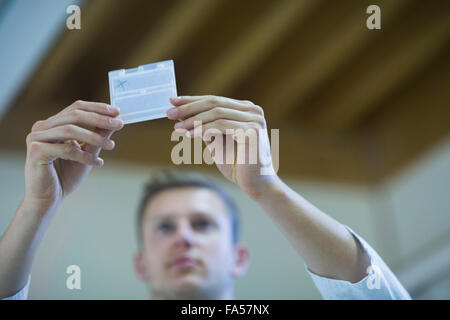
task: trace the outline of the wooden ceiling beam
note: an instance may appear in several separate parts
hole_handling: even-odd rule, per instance
[[[309,96],[318,91],[322,84],[348,62],[363,48],[370,42],[381,35],[369,31],[366,27],[365,20],[368,16],[364,13],[366,8],[364,3],[357,2],[347,10],[347,14],[329,18],[335,21],[335,26],[328,25],[327,30],[321,30],[310,46],[306,47],[300,42],[296,49],[300,58],[295,61],[291,61],[291,65],[284,73],[283,77],[279,79],[270,79],[270,84],[262,87],[269,87],[271,90],[266,90],[258,96],[258,100],[273,109],[274,120],[281,121],[292,118],[292,113],[298,113],[302,107],[307,108],[305,101]],[[383,24],[386,27],[409,2],[404,0],[384,2],[382,6]]]
[[[203,26],[211,14],[213,14],[223,2],[223,0],[217,0],[213,1],[207,0],[203,0],[187,1],[179,0],[166,12],[162,12],[163,16],[155,26],[149,29],[147,33],[143,35],[140,42],[123,62],[123,68],[132,68],[137,66],[162,60],[172,59],[177,54],[181,53],[190,43],[191,38],[195,35],[196,31]],[[109,88],[106,82],[101,87],[97,96],[104,96],[104,92],[109,92]]]
[[[219,6],[223,4],[223,0],[217,0],[213,1],[207,0],[201,0],[189,1],[179,0],[166,12],[162,13],[163,15],[159,23],[142,36],[142,42],[136,47],[131,55],[124,62],[124,67],[134,67],[140,64],[165,59],[170,59],[188,46],[193,35],[203,26],[208,17],[216,11]]]
[[[379,181],[399,173],[404,170],[417,159],[419,155],[423,155],[435,145],[444,139],[450,136],[450,110],[449,106],[450,92],[448,85],[450,81],[450,61],[448,57],[450,53],[450,47],[447,47],[446,54],[441,54],[442,58],[434,63],[433,67],[418,76],[419,80],[404,89],[403,94],[393,99],[389,107],[379,114],[370,118],[369,122],[363,125],[364,130],[370,134],[372,141],[370,147],[374,149],[371,154],[376,154],[376,158],[367,161],[377,161],[371,170],[376,170]]]
[[[221,95],[225,95],[235,83],[241,81],[243,77],[252,72],[269,54],[273,48],[281,45],[285,34],[291,31],[294,26],[302,22],[314,8],[318,5],[319,1],[311,0],[305,0],[303,1],[283,1],[273,2],[273,10],[268,10],[261,15],[257,17],[257,21],[246,27],[233,44],[222,56],[217,58],[217,62],[213,65],[205,69],[204,73],[200,75],[193,86],[193,92],[200,92]]]
[[[355,126],[359,120],[380,105],[380,101],[400,88],[428,65],[444,47],[450,37],[450,12],[444,10],[428,21],[408,21],[408,25],[418,24],[407,37],[403,31],[399,31],[390,41],[385,38],[371,55],[362,57],[359,64],[355,67],[358,71],[349,70],[347,77],[335,82],[335,86],[326,92],[316,104],[323,106],[313,110],[311,116],[304,119],[309,125],[319,129],[337,132],[343,132]]]

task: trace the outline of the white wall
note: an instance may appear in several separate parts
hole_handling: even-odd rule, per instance
[[[385,185],[386,201],[389,205],[394,217],[393,221],[397,233],[396,237],[398,250],[401,254],[395,264],[399,270],[399,276],[409,283],[411,294],[418,298],[450,299],[450,247],[450,137],[441,142],[427,154],[393,178]]]
[[[36,299],[148,299],[146,287],[135,278],[132,263],[132,256],[136,249],[135,228],[135,214],[142,189],[151,169],[144,167],[132,167],[108,160],[104,167],[93,171],[77,191],[68,198],[53,221],[42,243],[32,270],[32,281],[29,298]],[[448,235],[450,201],[448,196],[450,164],[450,143],[447,142],[400,175],[387,182],[383,188],[377,190],[286,180],[292,187],[325,212],[351,227],[371,244],[394,270],[407,288],[417,292],[417,298],[449,298],[450,294],[442,286],[442,282],[433,280],[438,276],[442,278],[441,271],[425,266],[420,267],[418,273],[412,267],[424,259],[425,255],[437,252],[441,267],[446,264],[447,253],[429,245]],[[238,281],[236,287],[236,297],[242,299],[316,299],[321,297],[304,269],[303,262],[277,228],[253,202],[218,174],[214,179],[226,185],[237,200],[240,208],[243,227],[243,242],[250,247],[251,263],[248,275]],[[24,158],[22,154],[0,153],[0,200],[2,211],[0,218],[0,233],[4,232],[23,196],[23,172]],[[68,290],[65,286],[67,265],[78,264],[82,272],[82,290]],[[417,274],[425,273],[418,281]]]

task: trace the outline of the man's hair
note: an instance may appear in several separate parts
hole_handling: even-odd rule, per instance
[[[159,193],[170,189],[190,187],[194,187],[208,189],[213,191],[221,197],[225,204],[230,217],[232,232],[233,245],[239,241],[240,227],[238,208],[232,198],[226,190],[211,180],[202,175],[197,173],[171,169],[165,169],[151,176],[150,181],[145,185],[143,195],[140,202],[137,219],[138,239],[139,246],[141,245],[142,239],[142,223],[148,203]]]

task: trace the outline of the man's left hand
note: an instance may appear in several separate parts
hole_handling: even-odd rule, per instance
[[[206,95],[208,96],[184,96],[170,99],[171,103],[175,106],[167,111],[168,118],[174,120],[180,120],[175,124],[174,129],[185,129],[190,137],[196,137],[201,136],[212,153],[215,164],[224,176],[235,183],[252,198],[258,198],[269,188],[278,180],[271,159],[270,147],[263,108],[247,100],[239,100],[223,97]],[[233,139],[233,151],[226,144],[227,137]],[[214,143],[220,133],[222,137],[221,150],[219,150],[219,143]],[[251,158],[251,152],[256,156],[256,161],[249,161],[255,158]],[[255,139],[248,138],[254,134]],[[243,157],[238,161],[239,156]]]

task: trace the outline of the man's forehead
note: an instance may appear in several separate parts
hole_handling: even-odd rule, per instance
[[[226,211],[226,206],[223,199],[214,191],[206,188],[192,187],[184,187],[180,188],[174,188],[162,191],[154,196],[147,205],[145,212],[145,218],[151,220],[166,218],[175,218],[183,216],[188,216],[192,217],[197,216],[208,216],[212,218],[220,218],[227,214]]]

